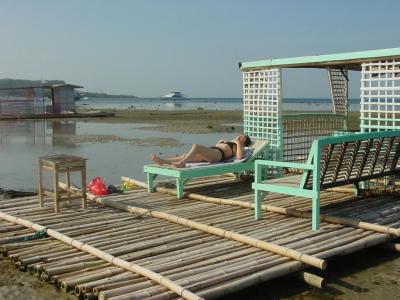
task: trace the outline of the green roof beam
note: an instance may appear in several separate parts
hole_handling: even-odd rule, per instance
[[[300,57],[271,59],[248,62],[243,62],[239,63],[240,69],[244,71],[249,69],[266,68],[313,68],[342,67],[346,67],[351,70],[361,70],[361,63],[381,60],[400,59],[400,48],[392,48],[388,49],[384,49],[365,51],[330,54],[324,55],[304,56]]]

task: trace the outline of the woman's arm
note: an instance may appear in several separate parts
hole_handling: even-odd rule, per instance
[[[239,158],[239,160],[244,158],[245,156],[245,151],[243,143],[240,140],[238,136],[237,139],[236,137],[234,141],[236,144],[236,156],[238,160]]]

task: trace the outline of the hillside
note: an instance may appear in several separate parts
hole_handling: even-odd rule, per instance
[[[16,79],[2,78],[4,79],[0,79],[0,88],[8,88],[21,87],[36,86],[40,86],[41,84],[41,80],[30,80],[20,79]],[[47,79],[46,84],[64,84],[65,82],[66,81],[60,80],[48,80]]]
[[[16,79],[2,78],[4,79],[0,79],[0,88],[9,88],[20,87],[39,86],[42,84],[41,80],[34,80]],[[91,98],[137,98],[136,96],[132,95],[109,94],[105,93],[93,92],[82,92],[82,91],[78,93],[80,94]],[[65,82],[66,81],[60,80],[46,80],[46,84],[64,84]]]
[[[88,92],[83,92],[84,95],[90,98],[137,98],[137,96],[131,95],[112,94],[103,93],[89,92]]]

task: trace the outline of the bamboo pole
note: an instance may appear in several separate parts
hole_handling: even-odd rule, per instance
[[[398,243],[388,243],[384,245],[384,248],[391,250],[393,250],[399,252],[400,252],[400,244]]]
[[[147,265],[154,271],[159,272],[165,272],[165,274],[173,274],[200,266],[205,265],[213,264],[219,261],[223,261],[244,255],[250,246],[246,246],[234,247],[231,242],[226,242],[223,244],[216,244],[208,243],[211,245],[203,244],[201,248],[196,248],[194,251],[187,247],[181,254],[174,252],[167,256],[163,259],[158,262],[152,263]],[[156,256],[152,256],[153,260],[160,259],[160,254]],[[88,286],[83,288],[83,290],[90,290],[92,283]],[[104,283],[111,284],[115,282],[108,279]],[[97,294],[100,288],[95,287],[94,293]],[[170,260],[171,254],[175,258],[175,262]],[[257,249],[253,248],[251,252],[260,251]],[[239,249],[245,248],[245,251]],[[207,255],[203,254],[207,252]],[[137,261],[141,263],[141,260]],[[167,270],[173,270],[170,272]],[[227,246],[223,245],[227,244]]]
[[[335,216],[331,216],[320,214],[320,221],[337,224],[347,225],[362,229],[398,236],[400,236],[400,228],[393,228],[376,224],[374,224],[353,219]],[[239,202],[236,200],[230,200],[210,197],[191,193],[186,193],[185,196],[193,200],[198,200],[221,204],[230,205],[240,206],[254,209],[254,204],[246,202]],[[262,204],[262,210],[292,216],[303,218],[311,218],[311,213],[291,208],[285,208]],[[147,188],[147,184],[127,177],[122,176],[120,180],[129,182],[143,188]],[[176,192],[165,188],[155,187],[156,191],[167,193],[172,193]]]
[[[223,284],[218,285],[207,288],[197,293],[208,299],[213,299],[221,297],[225,295],[230,294],[243,289],[254,285],[258,283],[273,279],[284,275],[290,272],[298,270],[302,267],[300,263],[295,261],[292,261],[258,272],[254,274],[249,277],[244,277],[238,280],[229,281]]]
[[[152,280],[176,293],[186,299],[194,299],[198,300],[203,299],[171,281],[162,275],[155,273],[142,267],[113,256],[105,252],[83,243],[78,240],[75,240],[52,229],[48,229],[38,224],[0,212],[0,218],[1,218],[12,223],[18,224],[37,231],[41,231],[45,230],[48,235],[55,238],[80,250],[84,251],[122,268],[139,274]]]
[[[61,287],[64,289],[69,289],[69,287],[75,285],[83,283],[88,282],[88,278],[76,280],[75,275],[76,274],[80,275],[79,274],[79,272],[75,272],[73,277],[74,278],[70,279],[70,276],[67,275],[68,279],[65,278],[65,274],[64,276],[59,276],[57,280],[62,282],[61,283]],[[95,279],[94,278],[90,278],[90,280],[98,280],[96,279],[102,278],[103,274],[97,274],[95,275],[99,277]],[[195,237],[194,239],[198,244],[202,244],[202,240]],[[147,252],[145,256],[147,257],[156,252],[154,251],[149,252],[145,251]],[[129,255],[129,259],[132,260],[134,259],[130,253]],[[163,252],[165,252],[172,249],[162,249]],[[110,274],[106,274],[104,275],[108,275]],[[124,256],[120,257],[123,258]],[[176,247],[178,246],[173,246]]]
[[[327,266],[327,262],[316,257],[311,256],[286,247],[256,239],[231,231],[226,230],[216,227],[194,221],[174,215],[158,211],[141,208],[140,207],[130,206],[107,199],[94,196],[89,193],[88,199],[97,203],[133,213],[143,214],[147,214],[153,217],[163,219],[169,221],[188,227],[219,236],[228,239],[234,240],[243,243],[265,250],[274,252],[281,255],[289,257],[307,264],[324,270]]]
[[[302,280],[308,284],[312,286],[317,288],[322,289],[325,287],[325,282],[324,278],[318,276],[314,274],[308,273],[310,272],[301,271],[297,273],[296,272],[296,277]]]
[[[222,278],[222,274],[220,275],[219,276],[217,275],[213,276],[212,278]],[[252,285],[253,284],[254,284],[259,281],[256,280],[254,281],[250,281]],[[286,272],[291,272],[294,270],[289,269],[285,269]],[[232,274],[229,271],[225,270],[224,269],[224,273]],[[246,268],[244,268],[242,265],[243,270],[244,269],[248,270],[247,266]],[[215,284],[215,279],[213,279],[212,280]],[[274,277],[273,274],[268,274],[270,275]],[[258,265],[258,268],[259,266],[257,262],[256,265]],[[287,260],[289,259],[285,258],[287,262]],[[263,266],[263,267],[267,268],[264,266]],[[282,257],[281,260],[283,259]],[[284,274],[279,274],[282,275]],[[332,247],[331,245],[330,247]],[[229,276],[228,278],[230,278]],[[242,286],[241,288],[243,288]],[[312,248],[312,245],[311,246]],[[176,271],[175,272],[176,274]],[[132,295],[133,297],[133,294]],[[208,296],[207,297],[208,299]]]

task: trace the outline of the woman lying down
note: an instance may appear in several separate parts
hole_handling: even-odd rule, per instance
[[[153,162],[159,165],[170,165],[178,168],[182,168],[186,166],[186,163],[201,162],[207,162],[211,163],[220,162],[224,161],[233,157],[235,157],[239,160],[245,158],[245,147],[249,146],[251,143],[249,136],[245,135],[240,135],[230,141],[220,140],[215,145],[210,147],[202,145],[197,144],[193,144],[191,148],[188,152],[178,156],[166,158],[162,158],[153,153],[151,156]]]

